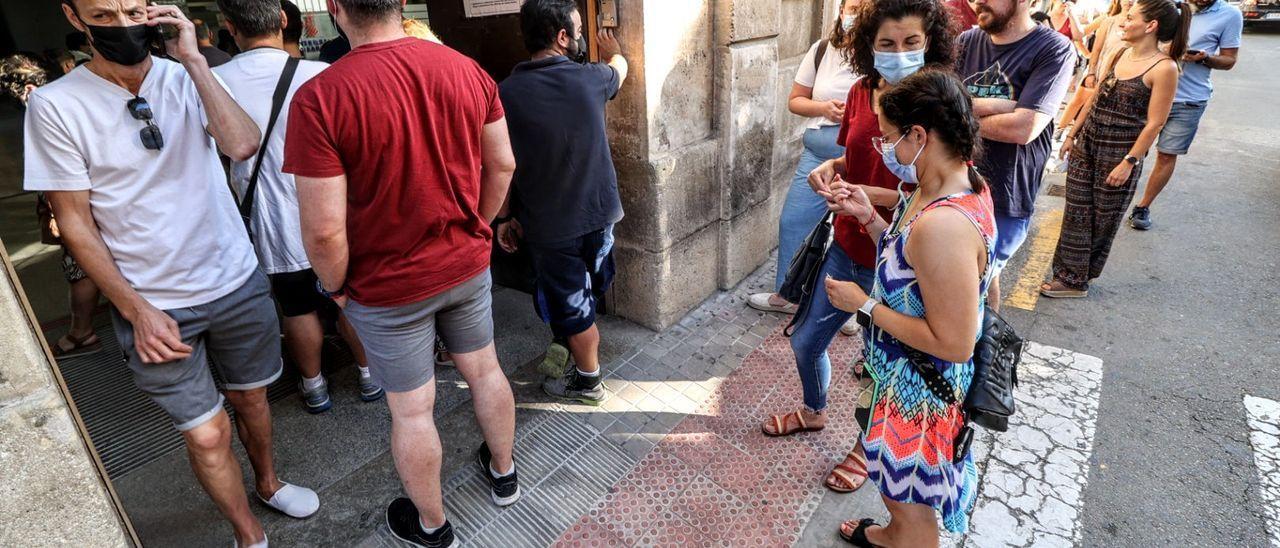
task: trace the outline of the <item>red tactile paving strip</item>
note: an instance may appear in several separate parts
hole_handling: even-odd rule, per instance
[[[858,431],[852,414],[859,387],[851,372],[861,341],[839,335],[830,347],[833,368],[826,429],[784,438],[770,438],[762,434],[759,426],[768,414],[792,412],[803,404],[789,340],[778,330],[767,337],[693,414],[686,417],[591,510],[557,540],[556,546],[573,547],[584,546],[691,547],[714,546],[791,546],[798,540],[802,525],[821,500],[823,478],[853,444]]]

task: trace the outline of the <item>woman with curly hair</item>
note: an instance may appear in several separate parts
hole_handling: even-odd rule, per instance
[[[881,136],[876,107],[879,97],[909,75],[926,66],[950,68],[953,64],[954,39],[949,12],[938,0],[877,0],[860,6],[849,46],[842,51],[856,72],[863,75],[846,96],[844,115],[837,139],[846,148],[843,157],[821,163],[808,177],[809,186],[828,204],[834,201],[833,184],[846,183],[861,185],[884,216],[898,202],[900,183],[904,192],[914,188],[914,184],[903,182],[883,164],[880,154],[872,145],[872,140]],[[833,306],[823,285],[817,285],[810,306],[798,322],[790,340],[804,392],[803,408],[791,413],[769,417],[761,427],[770,437],[824,429],[831,364],[826,350],[835,335],[853,315]],[[837,211],[834,241],[821,268],[821,277],[856,283],[864,291],[870,291],[873,284],[876,246],[864,236],[858,221]],[[865,461],[857,443],[823,483],[835,492],[850,492],[859,488],[867,478]],[[866,429],[866,408],[860,405],[859,424]]]
[[[71,318],[70,328],[67,334],[52,343],[51,348],[55,357],[63,358],[101,350],[101,343],[93,329],[92,317],[99,300],[100,290],[63,246],[60,264],[70,288]],[[0,88],[6,96],[19,102],[25,107],[30,93],[49,82],[49,73],[31,57],[23,54],[16,54],[0,60]],[[52,209],[43,193],[38,193],[36,211],[41,227],[41,242],[48,245],[62,245],[57,223],[54,218]]]

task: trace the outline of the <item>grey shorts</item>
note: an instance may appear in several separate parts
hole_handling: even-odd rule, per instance
[[[211,420],[222,407],[222,398],[209,367],[210,357],[224,382],[225,390],[241,391],[264,387],[275,381],[282,373],[279,321],[270,296],[267,276],[258,270],[239,289],[208,304],[163,311],[177,322],[184,343],[192,347],[194,352],[187,359],[161,364],[144,364],[134,348],[133,326],[112,309],[112,316],[116,337],[125,353],[136,385],[171,416],[177,429],[184,432]]]
[[[372,307],[350,301],[344,312],[365,347],[371,376],[374,382],[388,392],[407,392],[417,389],[431,380],[434,374],[434,341],[437,334],[451,352],[462,354],[481,350],[493,341],[491,278],[490,271],[486,269],[483,273],[457,286],[419,302],[396,307]]]

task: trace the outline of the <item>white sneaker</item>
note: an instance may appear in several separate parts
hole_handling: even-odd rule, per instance
[[[861,326],[857,323],[856,314],[848,320],[840,329],[840,333],[846,336],[855,336],[861,332]]]
[[[779,306],[772,303],[770,298],[775,294],[771,293],[757,293],[749,296],[747,302],[750,307],[759,310],[767,312],[777,312],[785,314],[795,314],[798,308],[798,305],[791,303]]]

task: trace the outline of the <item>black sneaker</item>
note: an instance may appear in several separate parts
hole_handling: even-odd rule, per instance
[[[508,506],[514,503],[522,496],[518,483],[518,476],[513,464],[512,474],[501,477],[494,477],[491,471],[491,464],[492,456],[486,442],[482,444],[477,452],[477,463],[481,469],[483,477],[487,480],[491,488],[491,496],[495,505],[502,507]]]
[[[455,537],[452,526],[447,520],[442,527],[432,534],[427,534],[422,528],[418,511],[410,499],[402,497],[393,501],[387,508],[386,517],[387,526],[396,538],[412,545],[427,548],[449,548],[455,545]]]
[[[544,392],[552,396],[589,405],[599,405],[606,399],[608,394],[604,389],[599,375],[590,377],[583,375],[574,366],[561,377],[547,380],[543,384]]]
[[[1152,225],[1149,208],[1136,206],[1135,205],[1129,218],[1131,227],[1138,230],[1149,230]]]

